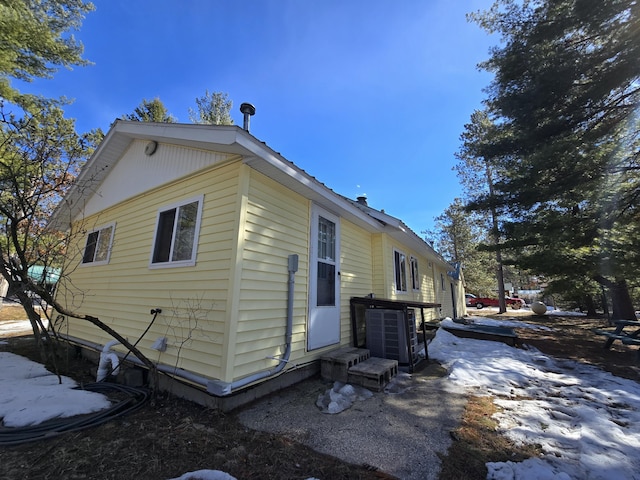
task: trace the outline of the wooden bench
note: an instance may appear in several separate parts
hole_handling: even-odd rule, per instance
[[[624,320],[617,320],[613,322],[616,327],[614,331],[608,330],[596,329],[592,330],[595,334],[607,337],[604,347],[606,349],[610,348],[614,341],[618,340],[625,345],[633,345],[640,346],[640,321]],[[627,327],[636,327],[636,331],[628,332],[623,331]],[[640,348],[637,352],[639,363],[640,361]]]

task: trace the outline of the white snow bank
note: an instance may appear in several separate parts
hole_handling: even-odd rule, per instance
[[[73,389],[78,385],[72,379],[63,376],[60,383],[58,377],[47,370],[44,366],[17,355],[7,352],[0,352],[0,416],[5,427],[21,427],[39,424],[47,420],[60,417],[67,417],[99,411],[109,407],[110,403],[107,397],[98,393]]]
[[[502,409],[495,416],[503,433],[518,443],[540,444],[544,453],[541,458],[519,463],[512,462],[488,464],[489,478],[499,480],[556,478],[624,480],[640,478],[640,386],[637,382],[617,377],[594,367],[571,361],[555,359],[534,349],[525,350],[513,348],[503,343],[459,338],[439,328],[429,347],[429,356],[441,362],[449,372],[448,378],[455,390],[496,396],[495,403]]]

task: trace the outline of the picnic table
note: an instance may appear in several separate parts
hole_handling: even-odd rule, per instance
[[[626,320],[614,320],[615,330],[612,331],[606,330],[594,330],[595,334],[606,336],[607,338],[605,342],[604,348],[609,349],[615,340],[619,340],[626,345],[635,345],[640,346],[640,321]],[[640,348],[638,351],[638,359],[640,362]],[[626,332],[625,328],[630,328]]]

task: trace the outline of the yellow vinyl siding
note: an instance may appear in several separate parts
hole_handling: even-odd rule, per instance
[[[343,219],[341,223],[340,267],[341,314],[341,344],[352,344],[352,332],[350,306],[350,297],[362,297],[373,292],[372,237],[370,233]]]
[[[372,251],[373,285],[373,292],[377,297],[387,298],[388,293],[388,284],[386,276],[385,261],[387,255],[385,255],[385,243],[382,234],[374,234],[372,237]]]
[[[444,266],[437,264],[435,264],[434,272],[435,270],[434,280],[435,284],[434,287],[437,299],[436,301],[442,304],[441,311],[441,316],[453,316],[453,308],[451,292],[451,287],[452,279],[447,275],[448,271]],[[442,288],[441,275],[444,276],[444,289]]]
[[[250,179],[244,224],[241,228],[242,246],[242,276],[237,300],[239,304],[236,335],[234,344],[235,354],[233,377],[237,379],[257,371],[276,368],[278,362],[267,357],[281,358],[285,348],[285,337],[287,313],[288,273],[288,255],[297,254],[299,258],[299,268],[295,275],[294,322],[291,361],[304,357],[307,303],[309,215],[309,201],[272,180],[250,169]]]
[[[382,233],[379,240],[374,235],[374,245],[381,247],[381,268],[373,270],[381,272],[376,274],[374,278],[385,278],[381,288],[384,293],[382,297],[402,301],[431,302],[442,303],[443,309],[429,308],[424,308],[425,320],[429,321],[438,319],[442,317],[442,312],[452,311],[449,287],[450,280],[445,271],[446,291],[442,292],[440,286],[440,272],[435,265],[441,263],[434,258],[420,254],[407,246]],[[395,278],[394,249],[399,251],[406,255],[407,279],[407,293],[396,293]],[[413,291],[411,283],[411,275],[410,260],[412,256],[417,259],[420,284],[419,290]],[[374,259],[374,264],[378,263]]]
[[[235,237],[234,222],[237,212],[238,161],[207,170],[138,196],[109,209],[83,223],[99,225],[113,221],[117,222],[109,265],[79,266],[70,275],[71,284],[67,282],[57,296],[72,309],[97,317],[134,343],[153,318],[149,311],[155,307],[163,309],[154,324],[138,345],[145,355],[164,364],[180,367],[198,374],[219,379],[223,365],[222,350],[227,327],[225,316],[230,268],[231,248]],[[174,202],[204,194],[203,212],[195,267],[148,269],[158,209]],[[112,339],[84,321],[69,319],[67,334],[103,344]],[[163,354],[149,348],[158,336],[168,336],[168,348]],[[81,235],[78,239],[77,251],[82,252],[87,236]]]

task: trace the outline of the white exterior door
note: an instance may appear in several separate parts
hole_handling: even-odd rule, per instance
[[[339,245],[340,231],[339,217],[332,214],[314,205],[312,212],[310,243],[311,254],[310,267],[309,303],[308,334],[307,338],[308,350],[311,350],[338,343],[340,339],[340,295],[339,268],[340,250]]]

